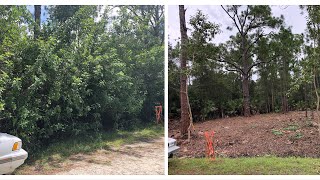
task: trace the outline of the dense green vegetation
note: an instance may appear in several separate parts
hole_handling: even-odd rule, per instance
[[[169,174],[182,175],[192,174],[194,175],[198,174],[199,175],[289,175],[320,175],[320,164],[319,159],[289,157],[291,158],[267,157],[260,157],[248,158],[242,157],[244,158],[219,158],[214,161],[202,158],[184,159],[173,159],[169,160]]]
[[[179,61],[182,50],[182,46],[179,41],[175,46],[169,45],[169,116],[178,118],[183,111],[179,96],[181,96],[180,83],[179,78],[183,75],[188,75],[188,94],[194,122],[195,121],[212,118],[240,115],[249,116],[256,113],[285,112],[292,110],[319,109],[319,72],[320,12],[320,6],[301,6],[301,10],[295,13],[305,13],[307,29],[304,34],[294,34],[291,28],[285,22],[285,16],[275,17],[272,13],[270,6],[222,6],[226,17],[233,23],[226,29],[222,29],[219,25],[209,21],[207,16],[200,10],[189,18],[190,32],[187,43],[187,69],[181,70]],[[237,31],[225,42],[218,44],[212,41],[218,33],[223,33],[230,30]],[[187,121],[182,118],[182,122]]]
[[[82,135],[89,136],[103,129],[107,130],[132,129],[143,124],[149,124],[154,121],[154,104],[163,102],[164,76],[164,6],[46,6],[46,11],[42,13],[48,17],[46,21],[41,20],[41,8],[35,8],[36,13],[30,13],[26,6],[0,6],[0,132],[6,132],[18,136],[23,140],[24,146],[27,150],[32,151],[57,140]]]

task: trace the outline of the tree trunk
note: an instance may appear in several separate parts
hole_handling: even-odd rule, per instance
[[[180,63],[181,70],[180,75],[180,98],[181,112],[180,127],[180,131],[182,136],[186,134],[188,132],[188,128],[190,124],[189,117],[188,101],[187,92],[187,76],[186,72],[187,68],[186,66],[187,58],[187,41],[188,41],[186,24],[185,17],[185,10],[183,5],[179,5],[180,28],[181,38],[181,42]]]
[[[305,82],[304,84],[304,101],[305,115],[306,113],[305,117],[307,118],[308,116],[307,107],[308,109],[307,104],[307,89],[306,91],[307,86]]]
[[[250,110],[250,104],[249,87],[249,80],[246,74],[245,76],[243,76],[242,86],[243,92],[243,105],[244,115],[245,117],[249,117],[251,115]]]
[[[283,93],[282,96],[282,113],[287,113],[288,111],[288,101],[287,97],[285,93]]]
[[[242,35],[241,49],[243,53],[242,56],[242,62],[243,68],[242,77],[242,81],[243,99],[243,106],[244,116],[246,117],[250,116],[250,103],[249,86],[249,72],[248,53],[247,46],[246,39],[245,35]]]
[[[36,23],[34,27],[34,39],[38,39],[40,33],[41,21],[41,5],[34,5],[35,23],[36,21]]]
[[[274,93],[274,89],[272,86],[271,95],[271,111],[274,112],[275,110],[275,100]]]
[[[225,117],[223,106],[222,105],[220,106],[221,118],[223,118]]]
[[[313,83],[314,87],[317,100],[316,107],[316,111],[318,112],[319,111],[319,107],[320,99],[317,89],[316,80],[316,70],[314,66],[314,78]]]

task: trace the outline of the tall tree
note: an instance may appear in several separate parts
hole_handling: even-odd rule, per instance
[[[39,33],[40,35],[41,23],[41,5],[34,5],[34,13],[35,19],[34,34],[34,39],[38,39]]]
[[[252,50],[261,37],[266,36],[264,33],[264,28],[268,27],[270,28],[274,28],[281,23],[281,19],[273,17],[271,14],[271,8],[268,6],[247,6],[244,10],[242,6],[241,6],[232,5],[234,6],[226,6],[228,7],[221,6],[225,12],[233,22],[233,26],[238,30],[237,35],[235,39],[236,47],[239,51],[239,55],[237,59],[230,60],[222,57],[219,61],[226,63],[233,68],[233,71],[237,71],[241,75],[242,79],[243,103],[243,112],[244,116],[250,116],[250,102],[249,85],[251,74],[251,69],[259,64],[267,62],[258,61],[254,62]],[[232,27],[228,27],[228,29],[232,29]]]
[[[127,6],[116,8],[112,6],[107,6],[100,11],[98,6],[49,6],[49,17],[45,23],[41,24],[44,39],[33,41],[34,35],[29,34],[31,28],[35,27],[35,21],[40,22],[40,20],[34,20],[26,6],[0,6],[0,49],[0,131],[13,134],[22,138],[27,149],[31,151],[36,149],[45,144],[50,144],[49,140],[79,135],[83,133],[99,132],[102,128],[109,129],[130,129],[147,123],[153,120],[143,121],[140,116],[146,101],[156,101],[163,100],[163,73],[164,47],[160,35],[164,30],[163,15],[160,19],[158,30],[160,37],[154,37],[154,27],[147,19],[153,19],[153,11],[144,15],[140,14],[133,15]],[[146,98],[147,93],[151,94],[150,99]],[[153,107],[149,107],[149,111],[153,112]],[[114,10],[118,12],[113,14]]]
[[[187,49],[188,44],[187,27],[186,29],[185,12],[184,5],[179,5],[179,11],[180,25],[181,41],[180,62],[180,103],[181,111],[180,130],[182,135],[186,134],[188,132],[189,124],[190,126],[188,99],[187,88],[187,69],[188,47]]]
[[[320,13],[320,6],[306,6],[306,9],[308,13],[307,26],[308,36],[311,41],[312,44],[310,48],[312,49],[310,59],[309,65],[311,69],[310,68],[310,72],[312,72],[313,80],[313,85],[316,97],[316,108],[317,112],[319,111],[320,103],[320,97],[318,87],[317,77],[319,77],[318,73],[320,68],[319,64],[320,60],[320,52],[319,54],[320,46]]]

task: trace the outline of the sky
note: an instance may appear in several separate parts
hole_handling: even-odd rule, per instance
[[[222,43],[228,40],[231,35],[236,35],[236,28],[233,28],[233,31],[226,30],[227,26],[232,25],[232,21],[220,6],[188,6],[189,5],[185,6],[186,10],[187,8],[186,15],[187,28],[192,28],[188,23],[191,15],[195,15],[197,9],[202,10],[203,13],[208,15],[208,20],[215,23],[220,25],[220,29],[222,32],[215,37],[213,41],[215,43]],[[273,16],[280,17],[283,13],[285,20],[285,24],[292,27],[292,32],[299,34],[304,33],[306,28],[306,21],[305,16],[307,15],[302,15],[299,6],[282,6],[279,5],[275,6],[271,6]],[[179,16],[178,7],[176,4],[175,6],[171,5],[168,9],[168,26],[169,42],[173,45],[175,45],[180,35]],[[190,31],[188,31],[188,35],[190,35]]]
[[[41,6],[41,23],[45,22],[48,18],[48,14],[46,8],[45,10],[45,6]],[[34,6],[32,5],[28,5],[27,8],[31,13],[34,17]]]
[[[44,5],[42,5],[41,8],[41,23],[42,23],[46,22],[49,17],[48,11],[46,10]],[[100,15],[102,15],[106,7],[107,6],[102,6],[99,12],[99,15],[99,16],[94,20],[99,21],[101,20],[101,16]],[[34,18],[34,5],[27,5],[27,8],[31,13]],[[111,15],[115,16],[116,14],[117,16],[117,12],[118,8],[114,8]]]

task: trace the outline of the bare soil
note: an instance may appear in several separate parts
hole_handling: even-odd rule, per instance
[[[38,175],[42,174],[71,175],[164,175],[164,138],[159,138],[149,141],[143,141],[123,146],[119,148],[114,148],[106,150],[100,150],[87,154],[78,154],[70,156],[67,160],[56,162],[53,160],[48,167],[40,167],[36,165],[32,166],[25,166],[18,170],[17,174],[21,174]]]
[[[320,134],[318,130],[319,124],[312,122],[305,117],[305,112],[300,111],[298,112],[290,112],[286,114],[277,113],[257,115],[250,117],[236,117],[219,119],[196,123],[194,124],[195,130],[190,143],[187,142],[186,137],[182,138],[179,131],[179,120],[169,119],[169,136],[177,139],[177,143],[180,149],[176,156],[181,157],[205,157],[205,139],[203,135],[205,131],[215,131],[214,142],[216,156],[229,157],[251,157],[256,156],[271,155],[283,157],[292,156],[320,158]]]

